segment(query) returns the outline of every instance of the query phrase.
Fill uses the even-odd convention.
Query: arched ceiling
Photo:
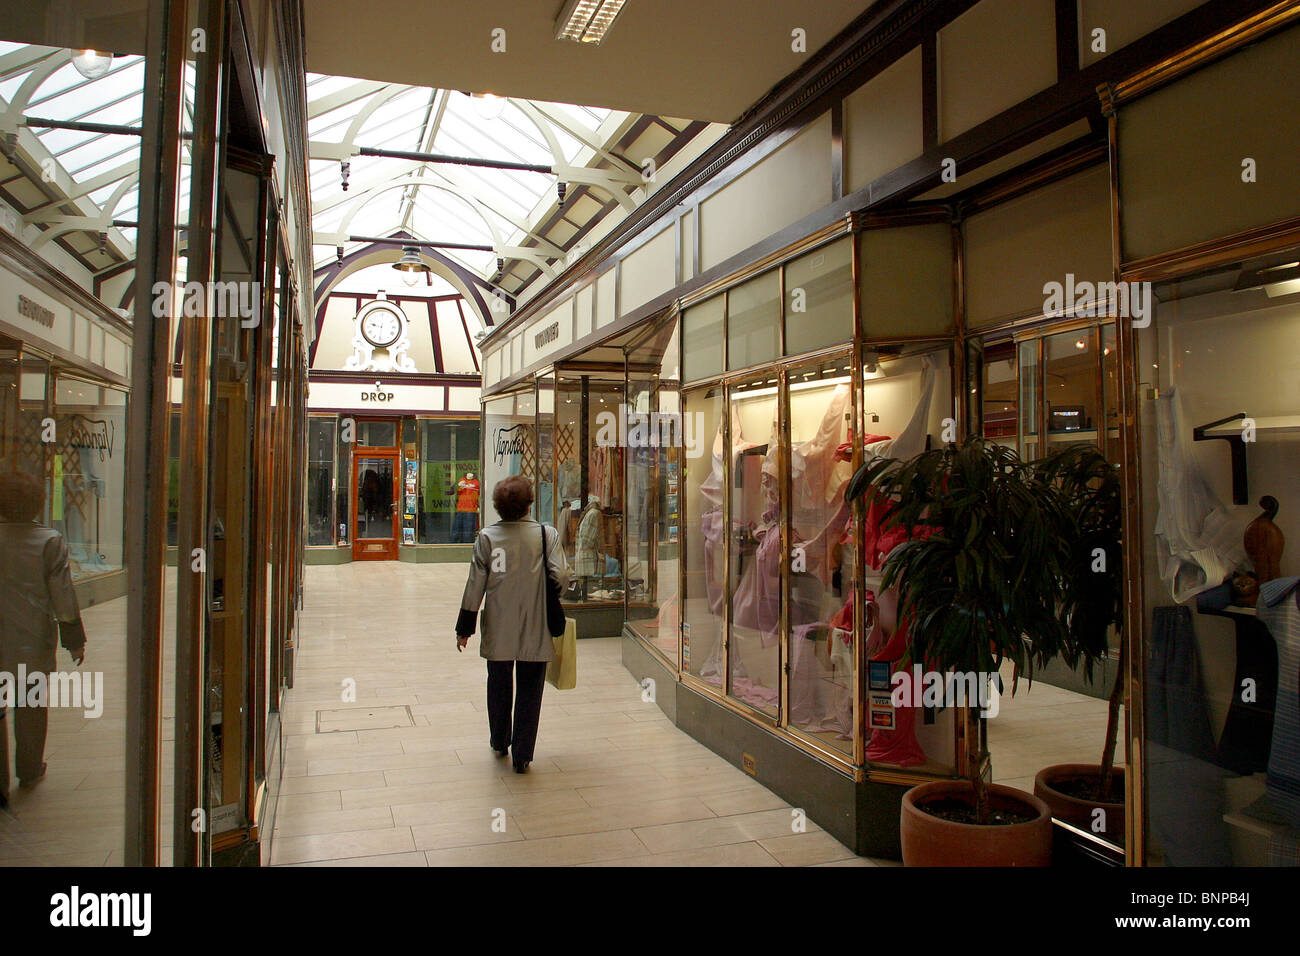
[[[684,120],[512,98],[487,98],[453,90],[418,87],[309,73],[307,89],[310,173],[317,270],[375,239],[401,234],[440,245],[438,252],[513,296],[540,276],[556,275],[570,251],[613,210],[633,210],[645,195],[643,171],[650,160],[657,170],[708,125]]]

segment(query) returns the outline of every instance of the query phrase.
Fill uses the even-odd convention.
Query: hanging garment
[[[1190,866],[1226,866],[1232,863],[1227,830],[1224,821],[1224,778],[1229,774],[1216,764],[1215,747],[1205,706],[1191,612],[1187,607],[1171,606],[1154,609],[1152,635],[1147,662],[1147,782],[1150,805],[1150,824],[1167,865]]]
[[[1182,603],[1202,591],[1223,581],[1245,558],[1241,536],[1248,517],[1224,506],[1190,455],[1188,445],[1191,429],[1184,424],[1180,398],[1176,389],[1170,389],[1154,401],[1157,427],[1157,490],[1159,505],[1154,531],[1160,572],[1175,602]]]

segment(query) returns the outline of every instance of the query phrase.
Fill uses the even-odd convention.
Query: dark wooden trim
[[[426,308],[436,372],[443,373],[445,369],[441,346],[439,327],[436,310],[436,303],[426,300]]]
[[[1300,216],[1149,257],[1120,263],[1121,278],[1127,281],[1162,281],[1180,278],[1232,265],[1268,253],[1300,247]]]
[[[1263,4],[1246,0],[1222,0],[1218,3],[1207,3],[1149,35],[1145,40],[1167,31],[1181,41],[1177,49],[1165,53],[1153,62],[1149,58],[1141,68],[1114,82],[1113,91],[1114,104],[1119,105],[1151,92],[1296,22],[1300,17],[1300,5],[1293,0]],[[1226,16],[1218,15],[1221,7]]]
[[[923,150],[935,149],[939,141],[939,123],[938,94],[939,74],[937,56],[937,31],[926,32],[921,44],[922,66],[922,112]]]
[[[372,385],[377,380],[384,381],[385,385],[394,384],[428,386],[449,384],[458,387],[479,385],[480,379],[479,375],[440,372],[432,373],[381,372],[367,371],[314,369],[308,373],[308,381],[320,383],[353,383],[363,385]]]
[[[830,109],[831,127],[831,154],[830,161],[831,188],[829,202],[835,202],[843,197],[845,156],[844,117],[843,101],[837,101]],[[680,274],[677,279],[680,283]]]
[[[1078,0],[1055,0],[1055,18],[1058,80],[1078,72],[1080,63],[1079,50],[1079,31]]]
[[[1016,198],[1050,183],[1073,175],[1106,161],[1108,156],[1108,147],[1106,141],[1090,134],[1044,154],[1024,166],[1009,171],[975,186],[963,193],[952,197],[953,206],[960,210],[962,217],[969,217]]]

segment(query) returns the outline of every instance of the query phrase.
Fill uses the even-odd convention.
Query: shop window
[[[621,374],[617,378],[611,373],[583,374],[557,372],[554,434],[547,439],[553,446],[558,491],[557,522],[573,573],[564,601],[586,604],[623,604],[625,594],[623,531],[626,428],[622,423],[625,404],[625,390]]]
[[[849,358],[846,354],[837,360],[792,367],[788,373],[788,452],[782,465],[787,503],[780,515],[788,517],[788,589],[789,725],[832,749],[853,753],[854,705],[854,543],[852,513],[845,499],[845,488],[852,473],[850,433],[852,402]]]
[[[722,387],[718,386],[682,393],[684,417],[692,420],[710,451],[686,459],[681,480],[683,592],[681,608],[682,620],[682,671],[721,688],[724,671],[723,635],[726,594],[723,572],[727,535],[724,509],[727,435],[724,427]]]
[[[478,421],[438,421],[424,420],[419,422],[419,461],[418,542],[424,544],[473,543],[477,536],[479,511],[484,489],[479,465],[480,429]]]
[[[1008,341],[985,347],[983,354],[982,381],[982,431],[984,438],[1018,449],[1019,423],[1019,383],[1017,375],[1016,344]]]
[[[1300,394],[1297,390],[1297,344],[1300,340],[1300,294],[1259,270],[1298,259],[1291,253],[1220,276],[1156,288],[1154,320],[1147,328],[1135,329],[1143,562],[1141,629],[1146,671],[1143,757],[1148,864],[1174,866],[1295,865],[1300,820],[1300,710],[1296,662],[1300,662],[1300,592],[1294,542],[1300,541],[1300,474],[1297,470]]]
[[[398,443],[397,423],[392,421],[361,421],[356,423],[356,444],[368,447],[395,447]]]
[[[727,369],[749,368],[776,360],[780,354],[780,338],[781,310],[779,272],[774,270],[733,287],[727,294]]]
[[[1094,328],[1052,334],[1044,339],[1045,410],[1048,446],[1065,442],[1087,441],[1097,443],[1101,424],[1099,361]]]
[[[847,343],[853,339],[853,302],[852,241],[847,238],[815,250],[785,265],[785,355],[796,355]]]
[[[726,311],[726,295],[720,295],[687,309],[682,318],[682,381],[694,381],[720,374],[724,367],[724,319]]]
[[[956,710],[910,705],[894,707],[888,696],[896,672],[912,667],[907,657],[907,624],[891,621],[887,610],[895,598],[883,589],[883,565],[889,553],[907,538],[883,525],[884,509],[879,505],[867,508],[864,515],[862,567],[865,585],[863,618],[867,633],[863,636],[866,665],[866,760],[873,765],[947,774],[956,771]],[[927,345],[910,349],[866,351],[863,364],[863,434],[861,452],[864,464],[880,457],[906,460],[943,444],[954,413],[950,350]]]
[[[781,503],[779,498],[780,440],[777,379],[775,375],[729,388],[728,401],[732,412],[734,460],[730,484],[731,503],[727,542],[729,557],[727,589],[731,599],[731,633],[729,642],[728,693],[735,698],[774,717],[779,710],[780,626]]]
[[[683,461],[690,460],[706,464],[707,437],[686,426],[680,412],[678,361],[678,325],[671,323],[655,332],[628,353],[628,403],[630,421],[626,471],[627,531],[627,620],[629,627],[664,655],[675,669],[678,665],[678,574],[680,543],[679,495]]]
[[[309,546],[331,545],[335,542],[334,499],[334,471],[336,422],[334,418],[312,417],[308,424],[308,467],[306,495],[307,499],[307,542]]]
[[[65,534],[74,580],[123,568],[124,529],[126,392],[60,375],[54,394],[58,445],[52,461],[50,512],[51,526]]]
[[[349,499],[352,477],[352,455],[355,437],[355,419],[344,418],[338,430],[338,438],[336,447],[337,473],[334,496],[337,531],[337,545],[347,545],[350,541],[351,528],[348,523],[350,515]]]
[[[536,463],[535,431],[536,426],[534,397],[532,391],[511,393],[484,401],[484,423],[482,499],[484,520],[490,523],[497,520],[491,505],[492,492],[498,482],[512,475],[521,474],[531,479],[535,477]]]

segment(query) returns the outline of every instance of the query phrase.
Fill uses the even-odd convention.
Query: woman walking
[[[532,484],[521,475],[503,479],[493,489],[493,505],[501,520],[482,529],[478,534],[456,627],[458,650],[463,651],[475,630],[479,608],[483,607],[479,654],[488,661],[487,696],[491,747],[500,757],[511,755],[515,772],[524,774],[533,758],[547,665],[554,657],[553,640],[546,627],[546,567],[561,588],[568,582],[567,562],[556,529],[527,517],[533,498]]]

